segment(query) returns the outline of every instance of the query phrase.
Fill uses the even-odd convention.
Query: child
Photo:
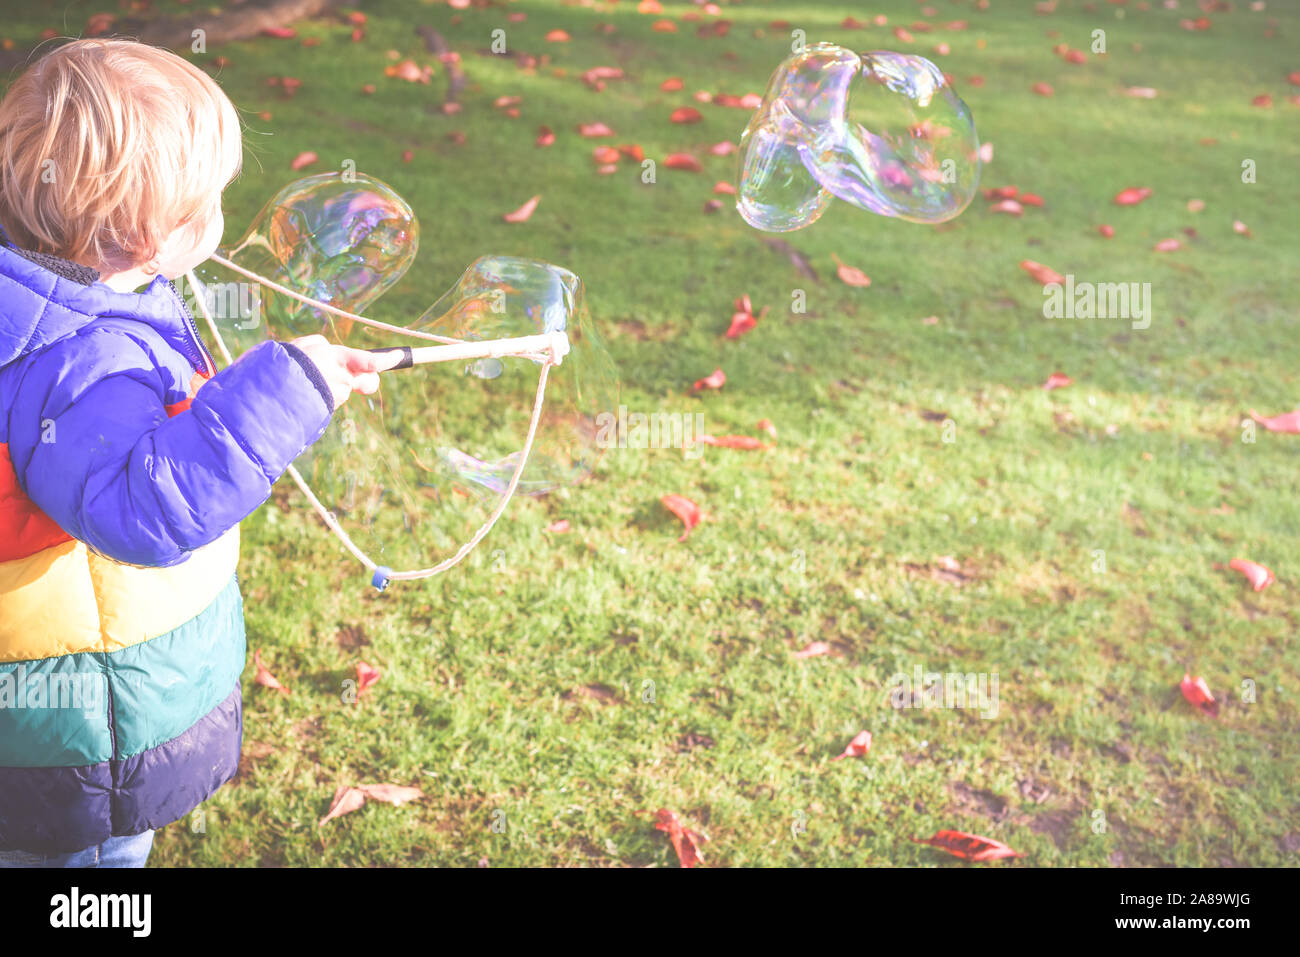
[[[335,408],[354,391],[373,393],[379,387],[373,356],[311,336],[288,343],[266,341],[218,374],[185,305],[169,281],[209,257],[222,235],[221,191],[239,170],[242,151],[238,118],[230,101],[208,76],[176,55],[131,41],[91,39],[66,43],[41,59],[15,81],[0,105],[0,691],[0,866],[144,866],[155,830],[187,814],[236,773],[242,728],[239,678],[246,660],[242,605],[235,577],[239,521],[260,505],[288,464],[323,433]]]

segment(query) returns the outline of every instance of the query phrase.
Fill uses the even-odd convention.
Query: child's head
[[[232,103],[208,75],[171,52],[127,39],[84,39],[67,43],[41,58],[13,83],[0,105],[0,220],[14,244],[113,272],[139,268],[171,278],[198,264],[215,250],[223,230],[220,193],[240,169],[242,155],[240,124]]]

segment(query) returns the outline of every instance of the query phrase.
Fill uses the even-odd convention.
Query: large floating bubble
[[[284,187],[263,207],[241,240],[220,255],[293,291],[357,314],[400,279],[415,257],[418,248],[419,224],[410,206],[387,184],[363,174],[326,173],[303,178]],[[274,325],[278,334],[305,335],[325,331],[326,313],[260,285],[251,304],[257,316]]]
[[[376,562],[396,568],[427,567],[448,556],[472,535],[499,503],[520,460],[536,395],[541,365],[529,358],[506,357],[431,364],[385,374],[376,397],[354,396],[336,414],[337,423],[296,463],[307,481],[352,537]],[[468,342],[560,331],[567,334],[570,348],[561,365],[550,369],[537,434],[517,490],[520,495],[560,494],[589,475],[602,452],[601,427],[617,410],[619,384],[614,364],[592,326],[580,278],[550,263],[506,257],[484,257],[474,262],[449,291],[408,328]],[[346,332],[336,325],[325,334],[358,349],[431,343],[355,324]]]
[[[922,57],[885,51],[858,54],[830,43],[808,46],[782,63],[772,75],[763,101],[741,139],[737,208],[748,223],[766,231],[787,231],[813,224],[836,197],[875,213],[919,223],[939,223],[953,218],[964,210],[977,191],[980,170],[979,145],[970,111],[934,64]]]
[[[331,427],[295,464],[310,487],[360,549],[379,564],[401,569],[428,567],[449,556],[474,533],[500,501],[518,463],[537,393],[540,364],[529,358],[507,357],[429,364],[384,374],[379,394],[353,397],[336,411]],[[224,340],[237,354],[268,338],[285,339],[315,333],[356,348],[434,345],[430,338],[478,341],[561,331],[568,337],[569,353],[549,373],[540,422],[518,494],[560,493],[589,475],[602,450],[604,434],[617,409],[619,385],[616,369],[592,325],[581,280],[574,273],[546,262],[508,257],[482,257],[471,265],[452,288],[415,321],[369,308],[361,314],[411,331],[393,332],[342,319],[260,287],[251,298],[261,309],[251,320],[222,321],[220,289],[244,278],[216,265],[204,270]],[[360,175],[342,191],[338,177],[311,177],[282,189],[228,259],[303,293],[357,313],[401,276],[414,254],[417,225],[406,204],[386,185]]]
[[[592,325],[581,280],[569,270],[541,261],[509,257],[483,257],[471,264],[455,286],[411,326],[415,329],[461,340],[501,339],[555,332],[566,332],[570,350],[560,366],[550,370],[543,417],[518,488],[533,495],[576,483],[588,475],[600,454],[601,414],[617,412],[618,382],[614,365]],[[538,365],[523,358],[475,360],[447,373],[461,376],[455,387],[478,405],[481,413],[469,422],[443,421],[435,448],[439,463],[452,481],[469,490],[475,487],[501,493],[509,482],[518,461],[519,437],[501,412],[535,393]],[[436,376],[425,377],[431,395],[440,385]]]

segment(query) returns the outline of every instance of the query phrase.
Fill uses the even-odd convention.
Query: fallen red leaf
[[[724,205],[721,200],[711,199],[706,201],[703,208],[703,213],[710,214],[720,212]]]
[[[865,756],[871,746],[872,736],[870,731],[861,731],[851,740],[840,755],[831,760],[837,761],[847,757]]]
[[[318,161],[318,156],[315,152],[309,151],[304,151],[297,155],[291,163],[291,170],[296,171],[300,170]]]
[[[761,317],[767,314],[768,306],[764,308],[757,318],[753,313],[752,303],[748,294],[735,299],[733,316],[725,337],[732,339],[738,338],[754,328]]]
[[[1031,87],[1031,91],[1038,95],[1050,97],[1054,95],[1053,87],[1049,84],[1044,82],[1037,82]]]
[[[740,337],[755,327],[758,320],[750,313],[737,311],[733,314],[730,326],[725,334],[725,338],[735,339]]]
[[[987,189],[983,193],[987,200],[995,200],[1012,199],[1018,196],[1018,187],[1014,185]]]
[[[1043,389],[1048,391],[1068,386],[1073,384],[1073,380],[1067,375],[1059,371],[1051,374],[1043,385]]]
[[[546,42],[569,42],[571,38],[569,34],[564,29],[553,29],[546,34],[544,38]]]
[[[1232,227],[1237,234],[1249,237],[1251,234],[1250,230],[1245,223],[1239,220],[1234,220]]]
[[[685,497],[673,494],[667,494],[661,497],[661,503],[674,515],[681,520],[685,528],[678,541],[683,543],[689,535],[692,529],[700,523],[702,516],[699,506]]]
[[[624,144],[617,147],[620,153],[638,163],[644,160],[644,152],[642,148],[639,144]]]
[[[1254,591],[1258,592],[1263,590],[1275,581],[1274,573],[1268,567],[1248,560],[1235,558],[1230,561],[1228,567],[1243,574],[1252,586]]]
[[[1074,64],[1082,64],[1086,62],[1087,56],[1082,50],[1072,49],[1065,53],[1064,58],[1066,61]]]
[[[1045,285],[1053,283],[1064,284],[1066,278],[1049,267],[1031,260],[1020,261],[1020,267],[1030,274],[1034,279]]]
[[[432,68],[420,68],[413,60],[407,59],[396,64],[386,67],[384,72],[386,76],[398,78],[410,82],[417,82],[425,84],[431,83]]]
[[[712,155],[719,156],[724,156],[729,155],[735,151],[737,147],[733,142],[727,141],[722,141],[712,146],[709,151]]]
[[[676,814],[670,810],[661,808],[656,813],[656,829],[667,833],[678,858],[681,867],[690,868],[704,863],[698,844],[708,839],[697,833],[684,827]]]
[[[612,129],[600,122],[594,123],[586,123],[578,125],[577,130],[581,136],[591,138],[610,136],[615,135]]]
[[[1023,193],[1018,198],[1021,203],[1025,205],[1035,206],[1040,208],[1044,206],[1044,200],[1036,194],[1030,193]]]
[[[292,28],[288,27],[268,27],[261,31],[263,35],[271,37],[285,39],[297,37],[296,31]]]
[[[713,373],[706,377],[695,382],[692,389],[697,392],[706,389],[719,389],[725,384],[726,378],[725,374],[721,368],[717,368]]]
[[[598,66],[589,69],[583,73],[581,77],[582,81],[590,87],[598,91],[604,89],[604,80],[620,79],[624,78],[624,73],[620,68],[605,66]]]
[[[1005,199],[990,205],[990,212],[995,213],[1004,213],[1018,217],[1022,215],[1023,209],[1021,203],[1013,199]]]
[[[368,800],[373,800],[399,807],[414,800],[423,797],[423,793],[419,788],[389,784],[377,784],[375,785],[363,785],[358,788]]]
[[[1153,247],[1153,250],[1159,252],[1168,252],[1175,251],[1182,247],[1179,240],[1172,238],[1168,238],[1157,242]]]
[[[758,430],[767,432],[773,440],[777,440],[777,432],[773,423],[768,419],[764,418],[759,421],[756,426]]]
[[[569,531],[571,527],[569,520],[565,519],[560,519],[548,525],[545,530],[550,533],[564,533]]]
[[[357,694],[359,699],[361,694],[379,680],[382,674],[380,670],[370,665],[364,661],[359,661],[356,666],[357,682]]]
[[[1114,227],[1104,224],[1100,226],[1098,230],[1101,235],[1106,238],[1112,238],[1115,233]]]
[[[1281,433],[1300,434],[1300,410],[1285,413],[1272,417],[1260,417],[1253,409],[1249,412],[1253,420],[1264,427],[1269,431]]]
[[[837,255],[831,254],[837,265],[837,275],[846,285],[865,288],[871,285],[871,278],[856,267],[850,266],[842,262]]]
[[[815,641],[810,643],[802,650],[794,652],[793,656],[797,659],[805,659],[830,653],[832,649],[830,645],[824,642],[819,641]]]
[[[539,129],[535,142],[538,147],[550,147],[555,141],[555,134],[548,126],[542,125]]]
[[[660,83],[660,90],[666,92],[674,92],[682,89],[684,85],[683,80],[679,77],[671,77]]]
[[[517,209],[509,213],[503,214],[503,220],[508,223],[521,223],[527,221],[531,216],[537,207],[541,198],[540,194],[532,197]]]
[[[388,784],[354,786],[339,786],[336,790],[326,815],[318,821],[318,826],[322,826],[329,821],[360,809],[369,799],[398,807],[424,796],[419,788]]]
[[[679,107],[672,112],[670,116],[670,121],[679,124],[686,124],[700,122],[703,118],[703,114],[698,110],[693,107]]]
[[[616,164],[620,157],[620,153],[616,148],[609,146],[598,146],[593,151],[593,159],[599,164]]]
[[[674,153],[669,155],[664,159],[664,164],[667,168],[684,170],[695,172],[700,172],[703,168],[699,160],[690,154],[684,153]]]
[[[263,664],[260,657],[260,649],[254,649],[254,661],[256,670],[254,679],[256,683],[272,689],[281,691],[286,695],[291,695],[290,689],[282,685]]]
[[[1262,107],[1271,107],[1273,103],[1271,95],[1266,93],[1255,96],[1251,101],[1251,106]]]
[[[736,195],[736,188],[731,183],[724,181],[718,181],[713,189],[714,194],[729,195]]]
[[[1137,205],[1151,195],[1152,191],[1150,188],[1142,187],[1138,188],[1130,187],[1121,191],[1115,196],[1113,201],[1115,205],[1127,206],[1132,205]]]
[[[699,443],[719,447],[750,450],[760,450],[768,447],[759,440],[753,436],[735,435],[714,436],[706,434],[701,434],[696,439]]]
[[[1214,698],[1203,677],[1193,678],[1186,672],[1180,684],[1180,689],[1185,699],[1196,708],[1211,717],[1217,717],[1219,712],[1219,704]]]
[[[1001,842],[956,830],[943,830],[926,839],[911,838],[915,842],[936,847],[962,859],[977,862],[982,862],[1024,856]]]
[[[360,809],[365,804],[366,796],[362,790],[353,787],[339,786],[336,790],[326,815],[319,820],[318,826],[322,826],[329,821]]]
[[[92,37],[103,35],[111,30],[116,17],[111,13],[97,13],[91,15],[88,19],[84,35]],[[6,38],[5,43],[7,47],[12,41]]]

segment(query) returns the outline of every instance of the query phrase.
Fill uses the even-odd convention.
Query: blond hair
[[[203,227],[219,210],[221,191],[238,172],[243,158],[238,114],[220,87],[200,69],[169,51],[131,40],[94,38],[69,41],[38,60],[15,81],[0,104],[0,218],[15,245],[93,265],[124,260],[138,266],[156,257],[169,233],[181,226]]]

